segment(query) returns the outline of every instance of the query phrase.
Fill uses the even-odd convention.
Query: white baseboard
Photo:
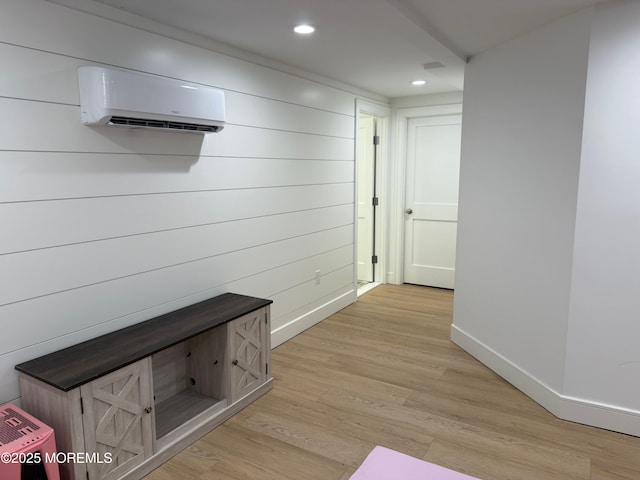
[[[297,335],[347,306],[356,301],[356,294],[355,290],[351,290],[334,299],[298,317],[284,325],[272,331],[271,344],[273,349],[274,348]]]
[[[372,282],[366,284],[362,286],[357,289],[357,296],[359,297],[364,294],[372,290],[382,284],[379,282]]]
[[[453,324],[451,330],[451,340],[456,344],[556,416],[561,419],[640,437],[640,412],[611,405],[602,404],[591,400],[577,398],[559,393],[474,337],[468,334]]]

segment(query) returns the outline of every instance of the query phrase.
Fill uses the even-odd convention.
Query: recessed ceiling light
[[[294,27],[294,31],[299,34],[310,34],[314,32],[315,30],[316,29],[312,26],[307,24],[301,24]]]
[[[426,81],[424,80],[415,80],[411,82],[412,85],[417,86],[421,86],[426,84]]]

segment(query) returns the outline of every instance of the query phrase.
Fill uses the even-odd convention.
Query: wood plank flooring
[[[449,291],[408,285],[398,286],[383,285],[360,297],[359,301],[274,350],[272,363],[275,382],[273,390],[150,474],[146,480],[216,479],[227,480],[347,480],[375,445],[381,445],[486,480],[640,480],[640,439],[559,420],[449,341],[453,294]]]

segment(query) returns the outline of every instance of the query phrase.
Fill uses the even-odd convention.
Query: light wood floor
[[[450,342],[449,333],[452,316],[452,292],[424,287],[383,285],[360,297],[359,301],[273,351],[274,389],[147,477],[151,480],[209,479],[280,480],[347,480],[375,445],[381,445],[486,480],[640,479],[640,439],[559,420]]]

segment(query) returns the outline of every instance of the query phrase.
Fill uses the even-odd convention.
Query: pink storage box
[[[350,480],[479,480],[479,479],[436,465],[423,461],[399,452],[379,446],[376,446],[358,469],[350,478]]]
[[[55,462],[56,450],[55,438],[53,429],[12,404],[7,404],[0,407],[0,480],[20,480],[22,469],[29,470],[30,478],[53,480],[60,480],[58,464]],[[43,464],[38,466],[38,458]],[[46,460],[54,460],[50,463]]]

